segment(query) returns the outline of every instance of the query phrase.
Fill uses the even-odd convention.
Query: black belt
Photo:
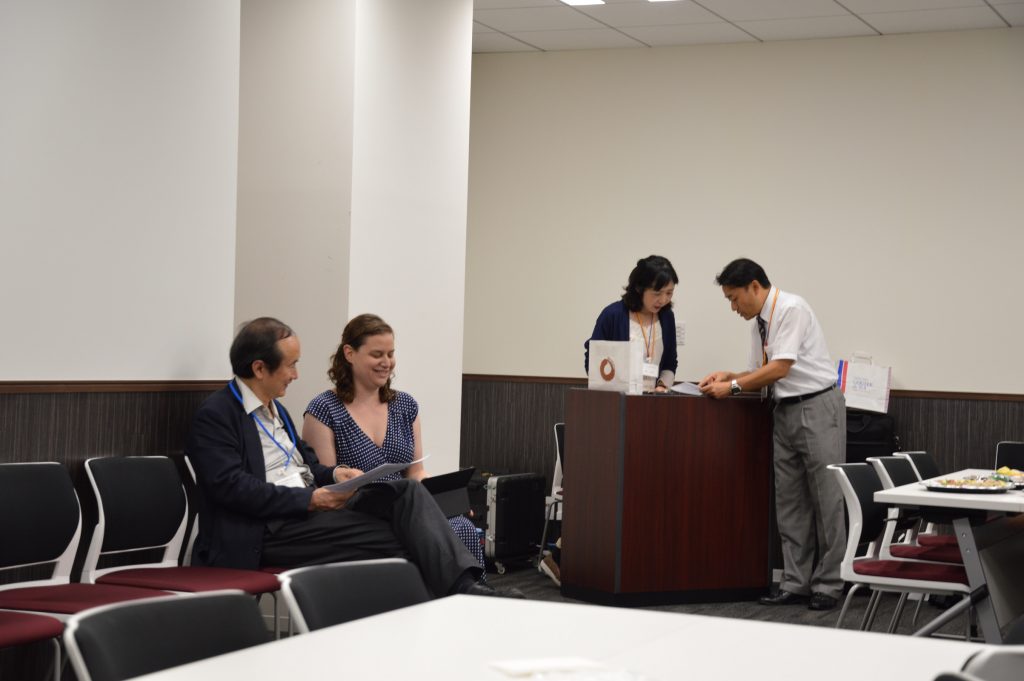
[[[830,391],[835,387],[831,385],[826,388],[812,393],[788,397],[781,398],[776,401],[780,404],[792,404],[808,400],[821,395]]]

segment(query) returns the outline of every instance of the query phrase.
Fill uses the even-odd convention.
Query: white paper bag
[[[638,352],[632,353],[629,341],[607,341],[591,340],[589,344],[589,360],[588,387],[593,390],[602,390],[624,392],[639,395],[642,391],[642,355]]]
[[[845,396],[846,407],[882,413],[888,412],[891,377],[891,368],[872,364],[870,358],[856,353],[853,361],[840,360],[837,369],[837,385]]]

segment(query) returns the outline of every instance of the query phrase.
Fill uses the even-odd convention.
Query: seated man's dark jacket
[[[194,565],[255,569],[260,567],[264,531],[269,522],[306,517],[314,488],[283,487],[267,483],[262,445],[256,423],[229,388],[225,388],[207,398],[196,413],[186,447],[186,453],[196,471],[198,487],[198,508],[200,531],[191,557]],[[316,486],[333,483],[333,468],[320,464],[311,448],[299,439],[297,450],[314,475]],[[291,421],[287,411],[278,403],[280,418]]]

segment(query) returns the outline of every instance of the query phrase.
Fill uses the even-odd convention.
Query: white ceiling
[[[677,0],[660,3],[643,0],[605,0],[605,5],[569,6],[557,0],[475,0],[473,53],[565,50],[787,40],[1024,26],[1024,0]]]

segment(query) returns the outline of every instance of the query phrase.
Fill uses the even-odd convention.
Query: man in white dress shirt
[[[785,605],[808,602],[811,610],[829,610],[835,607],[844,587],[839,573],[846,539],[842,493],[826,466],[845,461],[846,437],[845,399],[835,387],[836,376],[821,327],[805,299],[772,286],[762,266],[748,259],[737,259],[727,265],[716,279],[733,310],[747,320],[757,320],[751,327],[751,353],[747,371],[737,373],[720,371],[707,375],[700,383],[701,392],[716,399],[763,389],[774,399],[774,465],[777,521],[782,542],[784,573],[777,592],[759,600],[764,605]]]

